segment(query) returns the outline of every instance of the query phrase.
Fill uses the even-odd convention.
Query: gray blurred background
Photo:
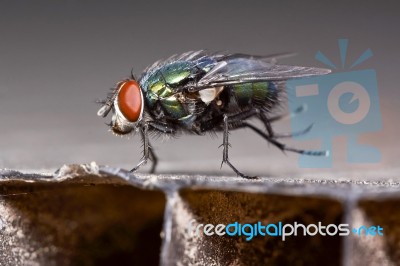
[[[259,54],[286,52],[298,52],[297,56],[283,60],[281,63],[323,67],[313,57],[319,49],[337,63],[339,59],[337,39],[349,38],[348,60],[353,61],[369,47],[375,55],[361,66],[366,69],[373,68],[377,71],[383,126],[382,132],[367,134],[361,138],[363,142],[372,144],[382,149],[382,163],[367,165],[354,165],[346,163],[344,156],[345,138],[335,140],[334,168],[330,169],[312,170],[298,168],[296,154],[284,154],[249,131],[239,131],[231,133],[231,160],[238,168],[248,173],[263,175],[280,175],[361,171],[363,176],[385,169],[392,169],[396,173],[399,143],[398,120],[400,92],[398,87],[400,8],[396,1],[386,1],[378,5],[376,1],[295,1],[254,2],[236,1],[162,1],[8,1],[2,0],[0,9],[0,167],[27,170],[53,170],[64,164],[95,162],[112,166],[130,168],[139,161],[141,154],[140,137],[122,138],[113,136],[104,124],[110,120],[96,117],[98,106],[95,99],[104,98],[109,89],[118,81],[128,76],[132,68],[138,75],[148,65],[161,58],[189,50],[204,49]],[[159,172],[171,172],[218,173],[222,154],[218,147],[223,140],[204,136],[185,136],[165,142],[152,141],[160,159]],[[276,126],[277,131],[289,131],[290,127],[288,120]],[[306,148],[308,144],[290,140],[290,145]],[[232,173],[225,165],[224,172]]]

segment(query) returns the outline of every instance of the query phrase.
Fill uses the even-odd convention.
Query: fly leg
[[[141,160],[130,172],[134,172],[138,170],[142,165],[146,164],[148,159],[149,159],[151,152],[152,154],[151,148],[149,143],[148,132],[148,124],[145,124],[145,125],[141,127],[141,134],[143,146],[143,156]],[[154,170],[155,166],[153,162],[152,170]]]
[[[258,114],[258,118],[261,120],[265,127],[267,131],[268,135],[271,139],[285,138],[289,138],[291,137],[304,135],[310,131],[313,125],[312,124],[303,130],[297,132],[291,133],[289,133],[275,134],[272,128],[271,123],[278,120],[282,119],[284,116],[277,116],[270,118],[268,118],[266,114],[260,111]],[[303,108],[299,108],[293,115],[298,114],[296,113],[302,112]]]
[[[252,177],[245,175],[235,168],[229,160],[228,153],[229,145],[230,147],[228,136],[229,138],[229,126],[228,128],[229,123],[229,119],[227,115],[224,115],[223,122],[224,129],[223,130],[223,144],[220,146],[223,146],[223,159],[221,164],[221,168],[224,163],[225,163],[238,175],[244,178],[249,179],[255,179],[258,177]]]
[[[274,134],[274,139],[286,138],[290,138],[305,135],[303,134],[307,134],[312,128],[313,126],[311,123],[311,125],[304,129],[303,130],[291,133],[286,133]]]
[[[141,128],[141,134],[143,145],[143,156],[141,160],[130,172],[134,172],[140,168],[143,165],[147,163],[148,159],[151,159],[152,163],[150,173],[154,173],[156,167],[158,162],[158,159],[149,141],[149,133],[148,135],[149,130],[157,131],[162,133],[171,134],[175,133],[175,130],[169,126],[162,123],[154,122],[155,121],[150,121],[146,123]]]
[[[282,151],[289,151],[301,154],[313,156],[327,156],[327,151],[314,151],[298,149],[293,148],[289,147],[282,143],[278,141],[273,137],[270,136],[266,134],[261,130],[254,126],[246,122],[242,122],[242,127],[247,127],[253,130],[254,131],[266,140],[278,148]]]
[[[152,163],[152,165],[150,171],[151,174],[155,172],[156,167],[158,163],[158,157],[156,156],[154,151],[150,143],[151,142],[147,142],[149,143],[149,150],[150,156]]]
[[[261,112],[260,113],[259,111],[258,116],[263,123],[267,131],[270,138],[274,138],[274,131],[272,129],[271,124],[268,118],[265,113]]]
[[[283,120],[289,118],[294,117],[299,114],[304,112],[306,109],[306,105],[301,105],[303,106],[298,107],[294,112],[286,114],[282,114],[274,116],[269,118],[269,122],[272,123],[276,121]]]

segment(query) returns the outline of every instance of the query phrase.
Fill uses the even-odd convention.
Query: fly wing
[[[229,55],[221,58],[215,66],[204,76],[199,80],[195,89],[198,90],[209,87],[215,87],[234,84],[261,81],[266,81],[270,80],[277,81],[282,81],[294,78],[326,74],[330,73],[330,69],[297,66],[279,65],[269,61],[272,57],[263,57],[239,54],[234,55]]]
[[[278,59],[286,58],[291,57],[296,55],[296,53],[285,52],[283,53],[279,53],[267,55],[260,56],[256,55],[242,54],[240,53],[230,54],[223,56],[223,59],[226,60],[238,58],[248,59],[257,60],[263,61],[271,63],[276,63]]]

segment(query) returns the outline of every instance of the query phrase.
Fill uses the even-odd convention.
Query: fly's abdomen
[[[269,108],[273,106],[277,100],[277,95],[278,91],[276,86],[273,82],[261,81],[263,82],[245,83],[232,85],[232,95],[237,103],[238,107],[242,108],[249,107],[253,105],[259,107],[265,107]]]

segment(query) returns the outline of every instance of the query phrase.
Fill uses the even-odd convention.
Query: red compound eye
[[[119,91],[118,98],[118,106],[121,112],[128,121],[132,122],[136,122],[139,118],[141,114],[142,108],[142,101],[141,90],[138,83],[134,80],[130,80],[118,85],[121,87]]]

